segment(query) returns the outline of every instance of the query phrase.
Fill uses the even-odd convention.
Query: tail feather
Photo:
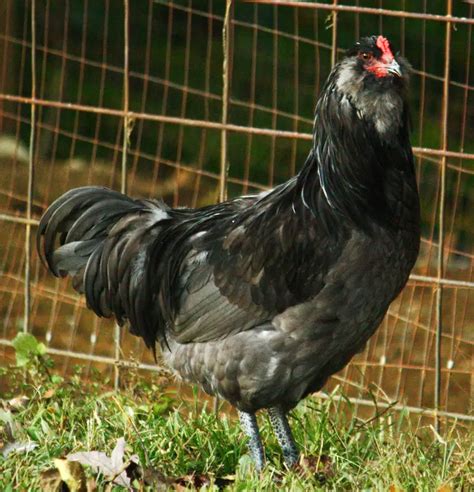
[[[55,276],[72,276],[74,289],[85,295],[88,306],[99,316],[108,317],[114,315],[121,325],[126,319],[130,321],[132,333],[143,335],[141,328],[143,321],[136,307],[143,304],[144,289],[140,289],[140,284],[145,281],[146,274],[144,266],[151,246],[168,218],[165,205],[158,202],[135,200],[115,191],[100,187],[85,187],[71,190],[59,198],[50,206],[41,219],[37,237],[37,249],[43,262]],[[151,336],[144,340],[151,345]]]
[[[89,239],[91,240],[78,241],[74,241],[63,245],[53,252],[52,261],[52,265],[54,269],[53,273],[57,276],[64,276],[68,273],[73,276],[82,269],[90,255],[96,248],[100,241],[99,239]]]
[[[105,294],[106,286],[104,280],[105,280],[100,274],[100,264],[104,244],[101,242],[90,256],[83,273],[82,284],[82,289],[86,298],[88,307],[94,311],[98,315],[104,317],[111,317],[113,314],[105,299]]]
[[[37,249],[43,262],[54,272],[52,265],[52,256],[57,236],[60,232],[60,245],[66,242],[67,233],[78,217],[93,204],[106,197],[115,196],[124,196],[119,193],[102,187],[84,187],[70,190],[53,202],[47,210],[40,221],[37,238]],[[130,200],[127,196],[123,198]]]
[[[72,225],[67,234],[66,239],[67,242],[87,239],[90,237],[95,237],[99,234],[103,233],[105,229],[109,228],[111,223],[120,218],[125,214],[140,210],[142,206],[134,204],[118,199],[111,199],[107,200],[102,200],[86,209],[76,220]]]

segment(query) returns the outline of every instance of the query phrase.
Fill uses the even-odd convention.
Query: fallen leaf
[[[231,475],[227,475],[227,476],[220,477],[216,477],[214,480],[214,484],[218,489],[222,489],[230,485],[235,482],[235,476]]]
[[[4,402],[6,409],[11,411],[12,412],[19,411],[25,408],[30,400],[27,396],[23,395],[19,396],[11,399]]]
[[[190,474],[182,477],[177,478],[175,481],[175,489],[179,491],[183,491],[189,489],[187,488],[192,487],[196,489],[200,489],[204,486],[209,486],[211,482],[210,478],[203,474],[198,475],[194,474]]]
[[[5,459],[10,453],[15,452],[21,453],[22,452],[28,452],[36,448],[38,444],[32,441],[26,442],[15,441],[5,444],[2,449],[2,454]]]
[[[58,470],[56,469],[50,469],[41,473],[40,478],[41,490],[44,492],[62,492],[66,490],[65,485]]]
[[[293,467],[296,471],[306,475],[312,475],[320,484],[324,484],[329,478],[333,477],[335,473],[333,467],[332,461],[330,457],[324,454],[319,456],[309,456],[301,455],[298,463]]]
[[[166,477],[159,471],[155,469],[150,467],[145,467],[147,468],[137,470],[137,476],[133,477],[130,477],[132,482],[135,480],[140,484],[146,485],[152,487],[152,491],[153,490],[157,492],[168,491],[175,481]],[[128,469],[127,472],[130,476]]]
[[[204,487],[206,488],[213,483],[218,489],[222,489],[232,484],[235,480],[235,476],[220,477],[212,478],[208,475],[204,474],[193,474],[195,473],[176,478],[174,481],[174,486],[175,490],[180,491],[189,490],[190,487],[198,490]]]
[[[56,391],[55,389],[51,388],[50,388],[42,395],[42,399],[49,399],[53,397],[55,395]]]
[[[54,459],[54,463],[60,474],[62,481],[66,483],[70,491],[71,492],[85,492],[87,491],[85,474],[81,464],[78,462],[72,462],[65,459]]]
[[[113,468],[111,459],[106,453],[98,451],[90,451],[88,452],[79,452],[68,455],[67,458],[70,461],[76,461],[84,465],[90,466],[96,471],[101,471],[105,476],[113,475],[115,470]]]
[[[100,451],[79,452],[71,454],[66,457],[70,461],[75,461],[85,465],[91,466],[96,472],[100,472],[115,484],[131,489],[131,481],[126,472],[127,467],[132,463],[138,464],[138,458],[135,454],[126,462],[123,461],[126,443],[124,438],[122,437],[117,440],[117,443],[110,457],[105,453]]]
[[[94,478],[88,478],[87,481],[87,492],[96,492],[98,489],[97,484]]]
[[[3,429],[7,437],[7,440],[12,442],[15,441],[15,435],[18,429],[18,427],[15,421],[11,412],[0,409],[0,422],[3,422],[4,426]]]
[[[125,452],[125,448],[126,444],[125,439],[122,437],[117,440],[116,445],[112,452],[111,457],[111,461],[113,469],[117,472],[123,465],[123,459]]]
[[[437,492],[453,492],[453,489],[451,485],[447,484],[442,484],[437,490]]]
[[[41,491],[44,492],[68,492],[71,490],[65,481],[64,482],[58,469],[50,469],[41,473],[40,477]],[[86,479],[86,492],[97,492],[97,484],[93,478]]]

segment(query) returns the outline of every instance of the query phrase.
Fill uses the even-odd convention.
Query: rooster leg
[[[270,421],[278,441],[282,449],[285,463],[288,467],[291,467],[297,463],[299,458],[299,452],[295,443],[285,412],[279,407],[270,407],[268,410]]]
[[[251,456],[255,464],[256,469],[260,471],[264,468],[265,460],[264,449],[261,440],[255,414],[239,411],[239,415],[241,426],[244,432],[249,438],[249,443],[248,445]]]

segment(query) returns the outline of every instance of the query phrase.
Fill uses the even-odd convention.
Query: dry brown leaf
[[[40,478],[41,490],[45,492],[60,492],[64,490],[64,483],[58,470],[56,469],[50,469],[41,473]]]
[[[139,482],[143,481],[143,484],[153,487],[153,490],[160,492],[170,490],[170,488],[173,484],[173,480],[166,477],[160,472],[152,467],[147,467],[142,470],[142,475],[138,479]]]
[[[68,461],[67,459],[54,459],[54,463],[59,472],[62,481],[66,483],[68,487],[71,492],[87,492],[86,477],[81,463]]]
[[[403,489],[399,488],[397,485],[393,484],[391,484],[389,488],[389,492],[404,492]]]
[[[309,456],[301,455],[298,463],[293,468],[302,475],[309,475],[315,477],[320,483],[324,483],[335,474],[332,461],[330,457],[326,455],[314,456]]]
[[[41,490],[44,492],[70,492],[74,491],[81,492],[97,492],[97,485],[94,479],[91,478],[86,480],[82,472],[72,470],[62,474],[58,468],[47,470],[41,473],[40,478]],[[71,487],[76,487],[77,483],[77,478],[71,481],[69,477],[73,474],[78,474],[80,488],[71,488]],[[56,460],[68,463],[67,466],[72,465],[72,469],[80,465],[79,463],[69,463],[65,460]],[[69,478],[67,483],[63,478]],[[64,467],[61,463],[59,467]],[[82,486],[85,482],[85,488]]]
[[[87,492],[96,492],[98,489],[97,484],[94,478],[89,478],[88,477],[86,487],[87,485]]]
[[[443,484],[442,486],[437,489],[437,492],[453,492],[454,489],[453,489],[451,485],[447,484]]]
[[[222,489],[232,484],[235,480],[235,476],[231,475],[220,477],[211,478],[211,476],[204,474],[197,474],[194,473],[171,480],[171,483],[169,479],[166,481],[174,486],[174,490],[182,492],[191,488],[194,489],[199,490],[204,487],[206,489],[213,483],[218,489]]]
[[[195,474],[191,474],[180,477],[175,480],[175,489],[179,491],[183,491],[189,489],[190,486],[196,489],[200,489],[204,486],[209,486],[211,482],[210,478],[206,475],[202,474],[199,475]]]
[[[48,389],[42,396],[42,399],[49,399],[53,397],[55,395],[56,391],[57,390],[50,388],[52,389]]]
[[[23,395],[16,397],[9,400],[5,402],[5,404],[6,408],[12,412],[17,412],[25,408],[30,400],[27,396]]]

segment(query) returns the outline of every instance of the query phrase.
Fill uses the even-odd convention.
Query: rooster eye
[[[367,61],[373,58],[373,57],[372,53],[366,52],[361,52],[360,54],[359,52],[359,57],[364,60]]]

